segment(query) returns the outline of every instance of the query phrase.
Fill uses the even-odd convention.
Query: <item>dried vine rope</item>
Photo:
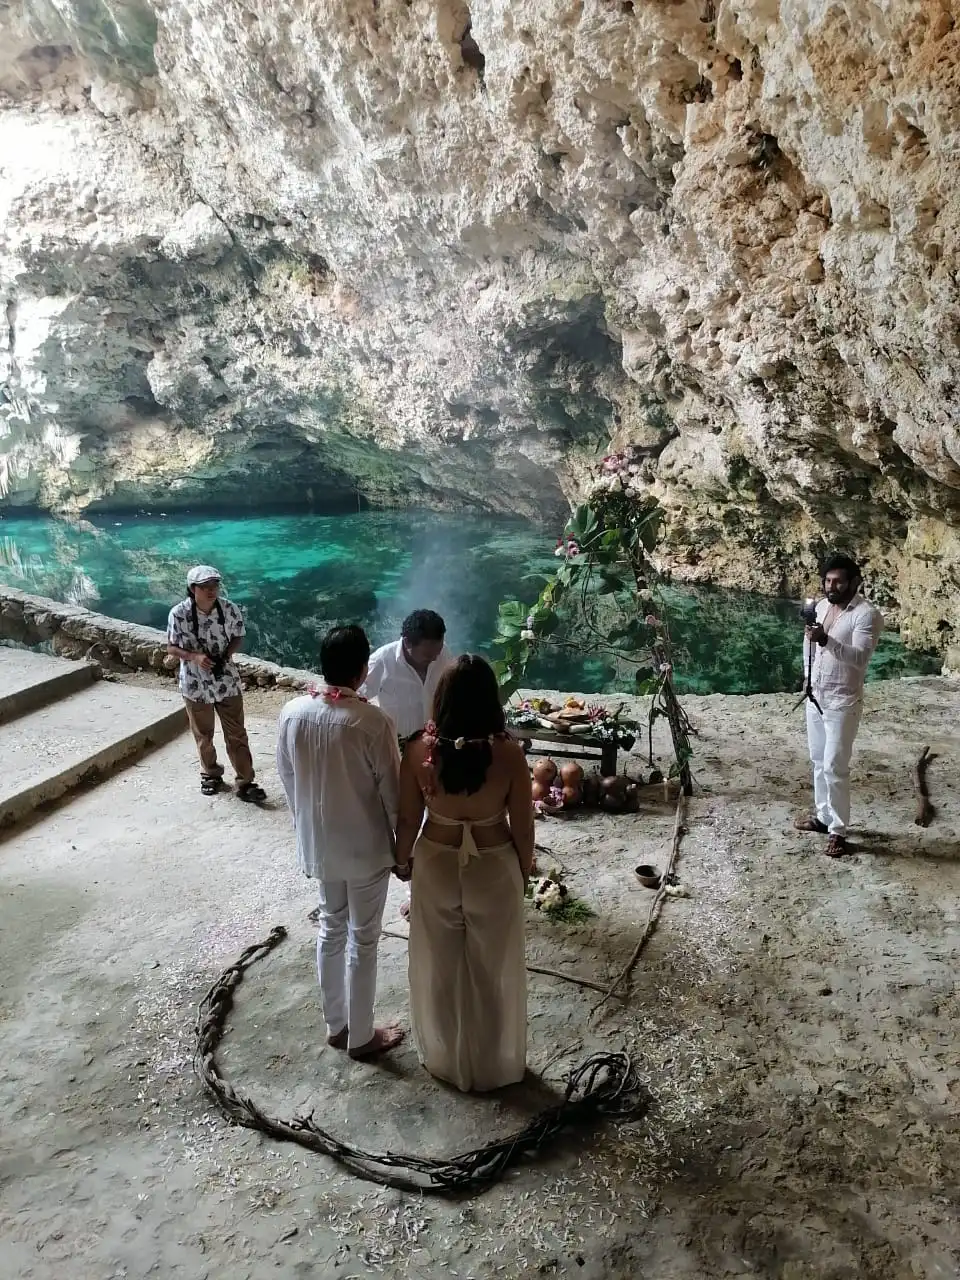
[[[926,828],[935,817],[936,811],[929,797],[929,791],[926,780],[926,771],[930,763],[937,758],[935,753],[931,753],[928,745],[923,748],[914,767],[914,787],[916,795],[916,806],[915,825]]]
[[[568,1073],[564,1098],[511,1136],[446,1159],[431,1159],[408,1154],[366,1152],[337,1138],[314,1123],[313,1114],[286,1120],[272,1117],[225,1079],[215,1058],[237,990],[248,968],[274,950],[288,934],[285,928],[276,925],[265,939],[246,948],[235,962],[222,973],[200,1003],[194,1065],[204,1087],[227,1118],[233,1122],[333,1158],[359,1178],[399,1190],[451,1195],[480,1192],[502,1178],[510,1166],[539,1150],[566,1128],[608,1120],[623,1121],[640,1119],[649,1108],[650,1098],[626,1053],[596,1053]]]
[[[686,829],[684,824],[687,796],[681,791],[677,803],[672,845],[665,871],[661,877],[660,884],[650,909],[646,923],[633,953],[619,974],[606,990],[604,997],[591,1009],[591,1018],[608,1002],[634,969],[646,944],[654,931],[661,912],[663,903],[667,895],[666,889],[674,872],[683,835]]]

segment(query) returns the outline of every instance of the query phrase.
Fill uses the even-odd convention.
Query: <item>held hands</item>
[[[827,633],[819,623],[814,626],[807,626],[805,629],[805,637],[811,642],[823,646],[827,644]]]
[[[412,859],[402,864],[395,864],[393,868],[393,873],[400,882],[408,882],[412,879],[413,865]]]

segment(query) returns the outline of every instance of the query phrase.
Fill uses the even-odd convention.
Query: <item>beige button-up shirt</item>
[[[813,692],[821,706],[827,709],[840,709],[857,705],[862,701],[866,671],[883,629],[883,619],[879,610],[858,593],[827,625],[828,635],[826,646],[814,645],[812,680]],[[823,626],[835,609],[825,598],[817,605],[817,620]],[[807,664],[810,642],[804,639],[804,671]]]

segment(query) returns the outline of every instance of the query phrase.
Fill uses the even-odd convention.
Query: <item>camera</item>
[[[805,626],[809,627],[813,627],[817,625],[817,601],[812,598],[806,598],[800,608],[799,615]]]
[[[223,676],[226,664],[226,656],[215,652],[208,655],[211,659],[212,664],[210,671],[213,678],[219,680]]]

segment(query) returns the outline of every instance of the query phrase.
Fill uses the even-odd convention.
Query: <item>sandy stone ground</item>
[[[499,1097],[463,1098],[424,1075],[409,1044],[379,1066],[355,1064],[324,1044],[314,965],[313,890],[296,872],[291,826],[281,803],[261,813],[228,794],[202,799],[186,736],[6,837],[0,852],[0,1275],[37,1280],[109,1280],[114,1277],[285,1278],[569,1276],[680,1280],[765,1276],[786,1280],[954,1280],[960,1273],[960,1004],[960,794],[960,685],[924,678],[871,689],[855,766],[857,851],[836,863],[790,826],[809,793],[801,712],[789,718],[790,697],[692,699],[698,784],[679,867],[690,898],[669,900],[625,1002],[592,1024],[593,993],[554,979],[530,975],[530,1082]],[[290,938],[248,976],[222,1054],[229,1077],[280,1115],[313,1108],[319,1121],[360,1146],[448,1154],[508,1132],[555,1095],[565,1069],[596,1048],[627,1048],[656,1096],[645,1121],[593,1134],[575,1133],[485,1195],[453,1202],[386,1191],[347,1176],[328,1160],[226,1124],[201,1093],[190,1066],[195,1008],[212,979],[248,944],[282,922]],[[598,913],[586,926],[552,924],[530,910],[529,960],[605,982],[631,953],[653,896],[633,882],[634,864],[665,861],[673,825],[672,807],[660,804],[633,818],[598,815],[543,822],[537,830],[571,885]],[[380,1013],[406,1017],[406,942],[383,939]],[[929,772],[938,818],[926,832],[915,827],[910,767],[924,742],[941,754]],[[272,763],[274,701],[251,698],[252,739],[267,790],[279,797]],[[401,886],[393,884],[386,926],[400,931]]]

